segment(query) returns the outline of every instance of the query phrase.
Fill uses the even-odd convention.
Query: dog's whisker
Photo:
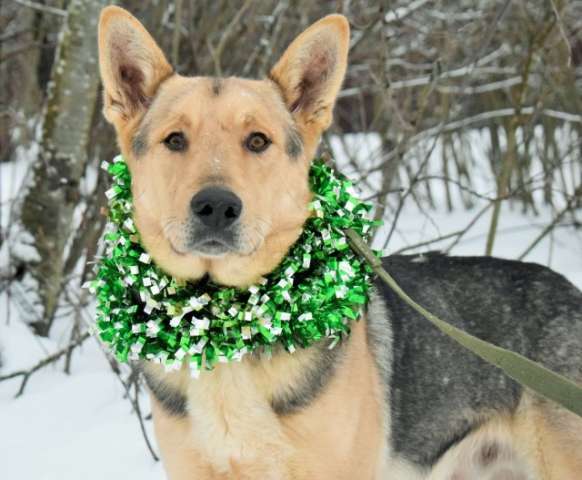
[[[244,244],[248,244],[248,248],[242,248],[246,252],[251,251],[246,255],[252,255],[260,246],[264,242],[266,234],[270,230],[271,223],[261,217],[257,216],[247,223],[247,227],[242,229],[241,235],[243,239],[240,243]]]

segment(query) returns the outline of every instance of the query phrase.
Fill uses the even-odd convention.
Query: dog
[[[331,350],[326,340],[291,354],[281,349],[268,357],[258,354],[202,372],[198,379],[192,379],[187,368],[167,373],[158,365],[147,362],[142,366],[151,395],[155,433],[169,479],[255,479],[518,480],[535,479],[576,480],[582,472],[582,420],[528,391],[433,328],[384,285],[376,282],[363,319],[354,323],[349,337]],[[343,15],[328,15],[297,36],[265,79],[188,77],[176,74],[151,36],[133,16],[119,7],[105,8],[99,23],[99,60],[104,92],[104,115],[115,128],[119,146],[131,170],[136,222],[145,249],[162,269],[177,278],[195,281],[207,277],[220,284],[244,287],[272,271],[296,241],[309,214],[309,169],[322,133],[331,125],[334,103],[346,71],[350,27]],[[521,353],[578,382],[582,381],[582,293],[561,276],[538,265],[484,257],[449,257],[436,253],[419,256],[394,256],[383,259],[385,267],[414,299],[441,317],[479,337]]]

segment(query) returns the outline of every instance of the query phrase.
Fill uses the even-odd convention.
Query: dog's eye
[[[269,146],[271,144],[271,140],[264,134],[260,132],[254,132],[249,135],[245,141],[245,147],[250,151],[254,153],[260,153],[266,150]]]
[[[171,132],[163,141],[164,144],[169,150],[178,152],[186,150],[187,144],[187,140],[182,132]]]

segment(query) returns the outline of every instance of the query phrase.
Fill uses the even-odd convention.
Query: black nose
[[[239,197],[232,192],[221,188],[211,187],[201,191],[194,196],[191,201],[191,208],[195,216],[206,226],[216,229],[222,229],[227,227],[234,223],[240,216],[242,209],[242,203]]]

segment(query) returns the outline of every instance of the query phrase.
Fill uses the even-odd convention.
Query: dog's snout
[[[215,229],[223,229],[233,224],[239,218],[242,211],[242,202],[239,197],[232,192],[222,188],[210,187],[201,191],[194,196],[191,201],[191,208],[194,215],[197,218],[206,226]]]

